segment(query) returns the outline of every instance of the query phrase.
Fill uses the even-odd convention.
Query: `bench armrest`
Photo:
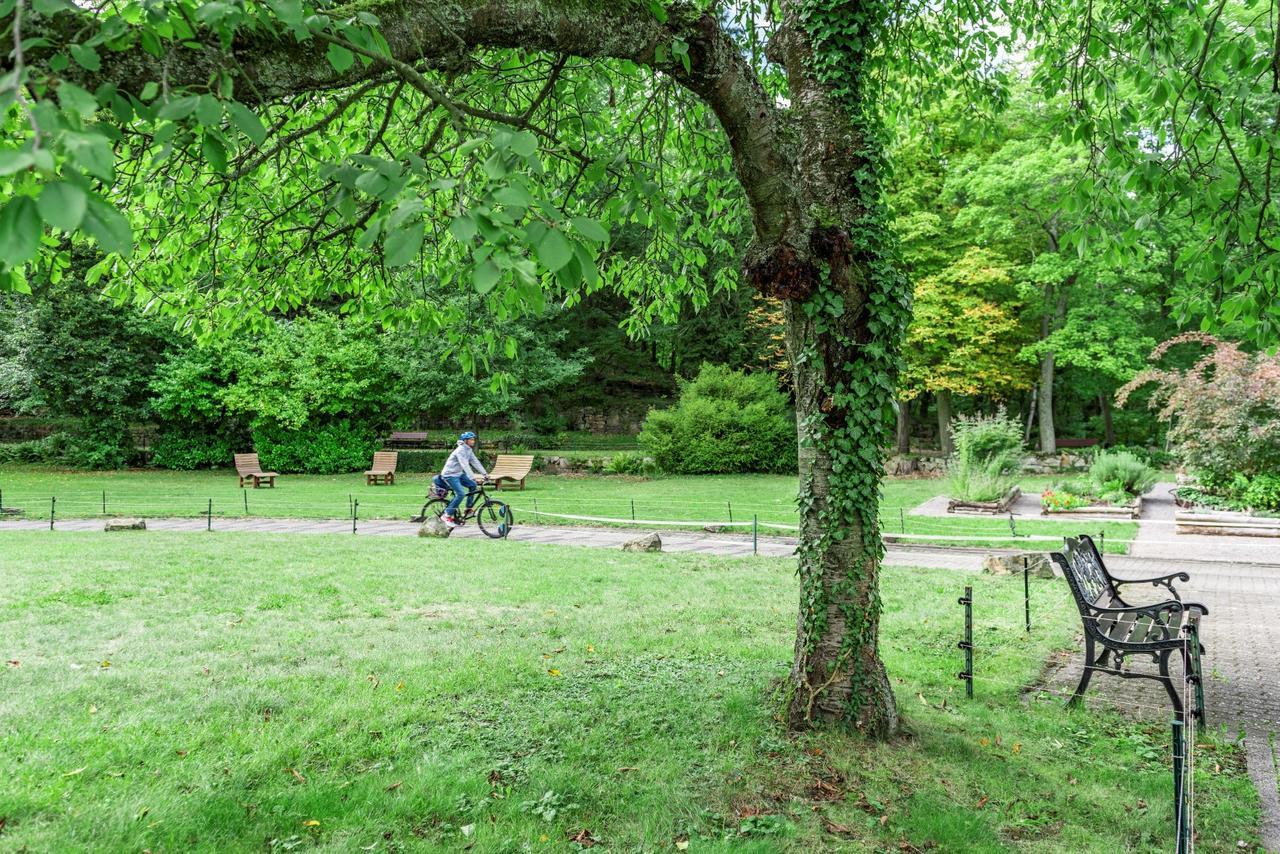
[[[1181,599],[1172,583],[1174,581],[1189,582],[1190,576],[1183,571],[1162,576],[1142,579],[1124,579],[1112,577],[1113,582],[1117,588],[1124,585],[1145,584],[1150,584],[1157,587],[1162,586],[1166,588],[1175,601]]]

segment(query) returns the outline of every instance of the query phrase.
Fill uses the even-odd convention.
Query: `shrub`
[[[606,473],[628,475],[647,475],[653,473],[657,466],[652,461],[642,453],[624,451],[614,454],[607,462],[604,469]]]
[[[1246,504],[1253,509],[1273,512],[1280,511],[1280,475],[1274,474],[1263,474],[1252,479],[1244,490],[1241,497]]]
[[[1179,461],[1199,478],[1206,491],[1213,491],[1209,484],[1227,484],[1236,473],[1252,478],[1280,470],[1280,355],[1246,354],[1235,344],[1197,333],[1188,333],[1166,341],[1154,350],[1150,359],[1159,360],[1175,345],[1194,342],[1210,350],[1186,371],[1153,369],[1138,375],[1118,392],[1117,401],[1122,407],[1135,390],[1151,382],[1156,387],[1150,403],[1160,419],[1171,423],[1169,436]]]
[[[722,366],[703,365],[697,377],[681,384],[681,394],[676,406],[663,410],[651,410],[639,436],[640,447],[651,456],[659,469],[666,472],[688,474],[750,472],[790,472],[796,469],[795,426],[786,396],[778,390],[774,378],[767,374],[748,374]]]
[[[327,474],[366,470],[374,451],[381,447],[381,441],[374,432],[341,421],[329,424],[305,426],[297,430],[287,430],[280,427],[266,427],[253,429],[253,442],[264,466],[283,473],[304,473]]]
[[[1021,426],[1001,409],[994,415],[959,416],[952,423],[955,452],[948,466],[951,482],[951,497],[971,501],[990,501],[999,499],[1013,486],[1014,476],[1020,469],[1023,449]]]
[[[1093,486],[1100,497],[1114,503],[1123,503],[1150,490],[1158,480],[1158,473],[1142,459],[1130,451],[1109,451],[1098,455],[1090,467],[1089,476]]]
[[[226,467],[232,464],[234,454],[247,446],[249,440],[238,437],[219,435],[210,433],[183,431],[175,429],[167,429],[156,438],[152,446],[152,464],[158,467],[177,470],[192,470],[210,468]]]

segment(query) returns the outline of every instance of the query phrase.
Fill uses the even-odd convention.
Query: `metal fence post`
[[[732,509],[731,502],[727,501],[728,515],[728,520],[731,525],[733,522]]]
[[[538,519],[538,514],[539,516],[537,502],[536,496],[533,500],[533,509],[535,520]]]
[[[107,512],[106,501],[106,493],[104,488],[102,495],[102,514],[105,516]]]
[[[1024,555],[1023,560],[1024,599],[1025,629],[1027,632],[1031,632],[1031,617],[1029,599],[1029,563],[1028,558]]]
[[[958,600],[959,604],[963,605],[965,609],[965,626],[964,639],[956,645],[965,652],[965,670],[957,675],[966,682],[966,697],[973,698],[973,647],[972,624],[972,586],[965,586],[965,596]]]
[[[1185,771],[1185,750],[1186,746],[1184,724],[1183,720],[1175,718],[1172,723],[1173,770],[1175,832],[1176,836],[1175,851],[1179,854],[1186,854],[1189,848],[1188,829],[1188,817],[1186,808]]]
[[[357,531],[358,505],[358,499],[353,499],[352,514],[352,532],[354,535]]]
[[[50,519],[50,530],[54,530],[56,500],[56,496],[51,496]]]
[[[1105,555],[1106,551],[1105,546],[1105,529],[1100,531],[1100,546],[1099,553]]]
[[[247,490],[242,492],[244,503],[244,512],[246,516],[249,514],[248,500],[247,499],[248,494]]]
[[[212,517],[212,498],[208,499],[207,522],[207,531],[211,531]]]
[[[635,503],[634,499],[630,499],[631,516],[631,520],[635,522],[636,516],[635,507]]]
[[[758,514],[753,514],[752,531],[752,535],[753,555],[758,555]]]

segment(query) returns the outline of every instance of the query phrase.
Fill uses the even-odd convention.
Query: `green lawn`
[[[497,542],[249,535],[122,535],[0,531],[5,572],[0,598],[0,733],[0,848],[31,851],[572,850],[585,833],[615,851],[712,850],[1168,851],[1172,844],[1167,725],[1137,723],[1096,711],[1067,712],[1052,697],[1025,698],[1015,686],[1035,678],[1047,653],[1072,641],[1074,618],[1058,582],[1036,582],[1034,633],[1022,633],[1020,581],[925,570],[888,570],[882,647],[905,721],[904,735],[884,745],[832,733],[789,739],[772,719],[771,684],[786,673],[793,638],[796,585],[791,561],[630,554]],[[1196,784],[1200,847],[1223,852],[1254,843],[1258,804],[1233,745],[1204,741]],[[966,582],[976,585],[979,693],[967,701],[955,677],[962,617],[955,600]]]
[[[276,489],[240,490],[234,473],[227,471],[176,472],[157,470],[114,472],[77,472],[38,467],[0,467],[0,499],[6,507],[20,507],[30,516],[48,517],[51,497],[55,497],[58,518],[102,515],[104,506],[108,515],[204,515],[212,499],[214,516],[349,518],[356,499],[360,518],[407,518],[419,510],[431,475],[405,473],[394,486],[368,487],[362,475],[288,475],[280,478]],[[621,520],[749,523],[756,516],[764,533],[793,533],[769,524],[795,525],[795,476],[743,475],[653,477],[532,475],[524,491],[504,491],[515,508],[518,524],[601,524],[564,518],[568,516],[602,517]],[[945,518],[910,516],[910,509],[947,489],[946,479],[890,478],[885,483],[882,518],[886,532],[945,537],[972,536],[978,539],[963,541],[937,539],[936,544],[1017,545],[981,537],[1010,537],[1008,520],[997,518]],[[1137,529],[1132,523],[1037,520],[1017,522],[1018,534],[1059,536],[1084,530],[1095,534],[1105,529],[1108,551],[1120,551]],[[1055,478],[1027,476],[1020,481],[1025,491],[1038,493]]]

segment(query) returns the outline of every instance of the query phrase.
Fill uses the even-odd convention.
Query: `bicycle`
[[[455,519],[461,525],[474,518],[483,534],[494,539],[506,538],[514,524],[512,509],[504,502],[491,498],[485,489],[485,485],[491,482],[486,479],[463,495],[464,502],[459,507],[460,512],[465,502],[475,496],[479,498],[470,510],[462,511]],[[443,516],[449,502],[448,495],[449,490],[439,490],[433,487],[423,507],[420,515],[412,518],[412,522],[422,522],[431,517],[439,518]]]

